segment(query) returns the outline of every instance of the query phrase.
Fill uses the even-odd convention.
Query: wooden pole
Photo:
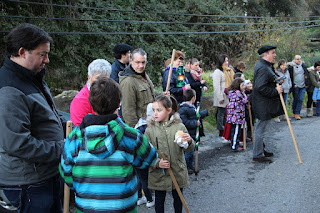
[[[251,110],[251,106],[250,102],[248,102],[248,106],[250,121],[251,133],[252,139],[252,143],[254,143],[254,138],[253,123]]]
[[[171,62],[170,66],[169,73],[167,81],[166,90],[165,92],[168,92],[170,85],[171,78],[172,74],[173,64],[176,50],[174,48],[172,52]]]
[[[63,209],[63,213],[67,213],[69,212],[69,208],[70,194],[70,190],[68,186],[66,185],[68,184],[64,184],[64,196]],[[67,136],[71,133],[72,129],[72,123],[71,121],[67,121],[66,128],[66,136]]]
[[[186,213],[189,213],[189,211],[183,196],[179,186],[177,182],[171,169],[172,168],[168,168],[169,173],[172,181],[178,194],[183,205],[185,209]],[[161,157],[165,160],[167,160],[167,159],[163,153],[162,151],[161,153]]]
[[[243,125],[243,144],[244,146],[243,147],[246,151],[246,121]]]
[[[293,132],[290,120],[286,109],[286,105],[285,105],[282,93],[278,94],[280,95],[280,99],[282,104],[282,106],[284,110],[286,118],[288,125],[293,141],[297,154],[299,161],[300,164],[302,164],[302,161],[300,155],[299,150],[297,146],[297,145]],[[276,85],[279,86],[279,84]]]

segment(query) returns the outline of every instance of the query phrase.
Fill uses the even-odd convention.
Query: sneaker
[[[279,117],[275,117],[274,120],[276,123],[280,123],[280,118]]]
[[[232,149],[232,151],[236,152],[240,152],[244,149],[240,147],[236,148],[238,149]]]
[[[224,144],[228,144],[232,141],[226,139],[222,137],[221,138],[221,142]]]
[[[137,205],[141,205],[147,203],[147,200],[145,196],[140,197],[142,198],[138,198]]]
[[[150,208],[154,206],[155,204],[155,200],[154,199],[151,201],[147,201],[146,206],[148,208]]]

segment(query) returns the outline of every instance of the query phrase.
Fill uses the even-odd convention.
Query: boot
[[[316,107],[313,107],[313,114],[314,116],[317,115]]]
[[[307,108],[307,117],[312,117],[312,115],[311,108]]]

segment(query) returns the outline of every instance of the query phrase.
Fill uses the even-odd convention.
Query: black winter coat
[[[201,82],[199,81],[195,81],[192,76],[190,72],[185,72],[185,76],[192,89],[194,89],[196,92],[196,103],[199,102],[201,102],[202,91],[202,87],[207,85],[205,84],[201,84]]]
[[[252,104],[253,110],[257,119],[262,120],[270,120],[270,119],[284,114],[284,112],[281,104],[280,97],[276,88],[275,79],[279,76],[277,76],[273,67],[273,64],[263,59],[260,59],[256,66],[254,70],[253,87],[252,100]]]
[[[179,105],[179,109],[178,111],[180,115],[180,117],[183,123],[186,127],[191,137],[195,140],[196,138],[197,120],[198,121],[196,114],[196,111],[194,107],[185,102],[183,102],[183,103]]]

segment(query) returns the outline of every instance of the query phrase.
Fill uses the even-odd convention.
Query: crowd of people
[[[49,34],[43,30],[30,24],[22,24],[10,31],[7,41],[7,56],[0,70],[0,116],[1,120],[0,149],[0,189],[8,202],[20,212],[62,212],[60,195],[62,179],[74,192],[76,207],[79,212],[137,212],[137,206],[144,204],[148,207],[155,206],[156,213],[165,212],[164,206],[167,190],[173,194],[175,212],[182,212],[183,204],[178,193],[189,185],[188,176],[194,173],[194,153],[196,142],[204,133],[201,119],[207,115],[206,111],[199,111],[202,93],[208,91],[207,82],[203,78],[199,59],[193,58],[187,61],[183,51],[176,51],[171,65],[170,58],[166,61],[162,75],[163,94],[156,94],[147,70],[147,53],[141,48],[134,49],[131,45],[120,43],[113,48],[115,60],[112,65],[105,59],[95,59],[88,65],[88,79],[85,85],[75,97],[70,106],[70,116],[75,128],[69,135],[64,135],[66,122],[57,110],[48,87],[44,80],[45,66],[49,61],[50,45],[53,41]],[[255,66],[253,81],[245,78],[245,62],[239,61],[234,68],[229,64],[229,56],[219,55],[217,65],[212,75],[214,91],[214,105],[217,109],[216,118],[220,138],[222,143],[230,143],[230,150],[241,153],[244,139],[248,141],[254,139],[252,160],[256,162],[271,162],[272,152],[266,151],[265,135],[273,118],[275,123],[285,119],[280,97],[282,95],[286,105],[289,93],[293,92],[292,115],[297,121],[302,118],[301,109],[304,96],[307,91],[307,116],[320,115],[320,61],[316,62],[313,67],[307,68],[300,55],[296,55],[291,63],[281,59],[274,70],[277,47],[266,45],[258,49],[260,59]],[[179,189],[173,182],[170,172],[175,176]],[[243,127],[248,131],[244,135]],[[252,130],[251,123],[255,126]]]

